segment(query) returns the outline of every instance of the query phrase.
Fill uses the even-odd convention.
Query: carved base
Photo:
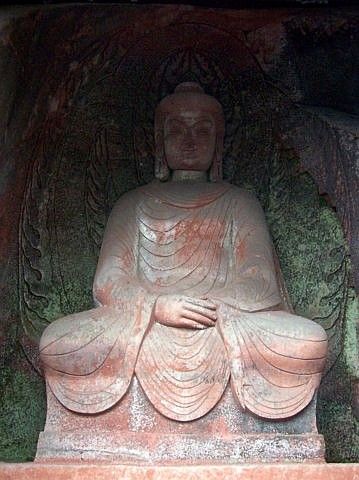
[[[359,472],[359,464],[317,464],[305,465],[301,464],[249,465],[239,465],[217,466],[213,465],[193,466],[162,466],[162,467],[86,464],[49,465],[28,463],[29,464],[0,464],[0,478],[7,480],[17,480],[21,478],[28,480],[66,480],[70,479],[83,480],[93,479],[104,480],[116,480],[120,479],[127,480],[166,480],[170,479],[183,480],[272,480],[301,480],[305,479],[316,480],[353,480],[358,478]]]
[[[63,407],[48,389],[48,409],[45,430],[40,434],[35,462],[76,462],[80,461],[148,465],[174,465],[233,464],[259,462],[324,462],[324,444],[323,437],[317,433],[315,421],[315,399],[303,412],[283,422],[264,420],[242,411],[228,387],[217,406],[205,416],[193,422],[178,422],[167,418],[156,411],[147,399],[135,377],[124,399],[111,409],[101,414],[93,415],[76,414]]]
[[[157,434],[121,433],[105,432],[100,435],[94,435],[90,432],[84,432],[69,434],[64,438],[56,432],[47,432],[40,435],[37,454],[37,461],[54,463],[64,460],[74,462],[82,461],[145,465],[186,465],[260,463],[287,462],[300,462],[313,463],[324,462],[324,441],[322,436],[317,434],[291,435],[268,434],[262,435],[235,435],[224,438],[220,438],[198,435],[165,435]]]

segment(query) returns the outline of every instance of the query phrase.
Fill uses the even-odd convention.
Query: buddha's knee
[[[79,313],[66,316],[55,321],[46,328],[40,340],[40,357],[44,366],[60,372],[76,375],[84,375],[88,374],[107,357],[113,345],[115,338],[107,333],[111,331],[111,327],[116,319],[117,312],[112,309],[106,307],[102,307]]]
[[[314,342],[326,342],[327,340],[327,335],[325,330],[317,323],[311,320],[305,319],[301,319],[305,321],[305,330],[308,340],[310,340]]]
[[[320,325],[315,322],[311,320],[300,317],[300,321],[302,332],[300,336],[302,340],[303,344],[303,350],[307,359],[317,359],[317,369],[321,371],[324,367],[325,359],[326,359],[328,346],[327,335],[324,329]]]
[[[61,332],[63,329],[63,322],[65,317],[54,321],[46,327],[42,334],[39,346],[40,354],[61,337]]]
[[[273,312],[268,312],[264,318],[264,323],[261,319],[261,324],[265,329],[270,330],[272,334],[287,337],[289,344],[292,339],[295,340],[296,344],[302,346],[300,347],[307,359],[320,359],[325,358],[327,351],[327,335],[324,329],[318,324],[311,320],[297,315],[282,311],[277,311]]]
[[[313,346],[313,350],[316,349],[316,354],[318,358],[322,358],[324,363],[322,364],[322,368],[324,368],[325,360],[327,356],[328,350],[328,339],[326,331],[318,324],[313,321],[311,321],[310,333],[310,337],[312,341],[310,342]],[[315,349],[314,345],[318,346]]]
[[[66,316],[56,320],[46,327],[41,337],[39,347],[40,355],[54,353],[61,353],[57,350],[60,348],[63,349],[66,344],[72,344],[77,341],[77,333],[87,322],[90,317],[92,310]]]
[[[45,329],[40,341],[40,357],[45,365],[51,366],[56,362],[62,363],[75,356],[80,354],[80,350],[86,350],[88,355],[99,356],[106,355],[113,345],[113,337],[108,334],[118,317],[118,311],[107,307],[98,307],[84,312],[72,314],[54,321]]]
[[[281,321],[276,324],[276,328],[284,328],[287,333],[294,337],[298,338],[298,340],[317,342],[327,342],[327,335],[324,329],[320,325],[313,321],[298,315],[282,311],[277,311],[273,312],[274,318],[279,317]]]

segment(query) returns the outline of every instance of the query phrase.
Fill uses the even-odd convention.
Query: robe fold
[[[71,410],[87,413],[101,412],[119,401],[128,389],[132,377],[135,373],[149,400],[160,413],[174,420],[189,421],[203,416],[218,403],[230,379],[233,391],[241,406],[264,418],[287,418],[302,410],[310,401],[319,383],[326,356],[327,343],[325,331],[315,323],[282,310],[287,303],[279,283],[272,245],[262,209],[251,193],[225,183],[155,182],[127,194],[118,201],[110,216],[104,238],[94,284],[94,296],[98,308],[56,321],[45,331],[40,348],[50,388],[61,403]],[[165,326],[156,322],[152,312],[157,296],[166,294],[180,294],[196,297],[206,296],[217,304],[218,319],[215,327],[202,330],[183,329]]]

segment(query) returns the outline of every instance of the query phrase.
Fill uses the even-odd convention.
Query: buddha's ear
[[[222,163],[223,161],[223,140],[224,135],[218,131],[217,135],[214,155],[212,164],[209,173],[209,178],[211,182],[221,182],[223,179]]]
[[[166,161],[164,147],[163,132],[163,128],[155,128],[155,146],[156,144],[155,153],[155,166],[154,170],[155,178],[161,181],[165,181],[169,179],[170,171]]]

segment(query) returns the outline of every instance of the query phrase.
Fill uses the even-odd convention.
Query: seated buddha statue
[[[326,359],[327,339],[325,331],[317,324],[291,312],[281,280],[280,272],[262,208],[253,193],[222,181],[222,158],[224,131],[223,109],[216,99],[204,93],[199,84],[187,82],[179,85],[173,93],[160,102],[155,113],[155,180],[122,196],[115,205],[108,220],[93,286],[95,308],[56,320],[46,328],[41,339],[40,352],[48,385],[56,399],[69,410],[85,414],[100,414],[121,401],[135,376],[151,405],[165,417],[178,422],[192,421],[204,416],[217,405],[229,383],[238,407],[266,419],[284,419],[294,416],[308,405],[318,387]]]

